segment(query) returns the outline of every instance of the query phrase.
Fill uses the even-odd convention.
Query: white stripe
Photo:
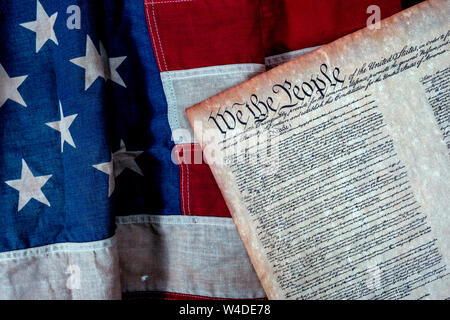
[[[303,55],[313,51],[321,46],[317,46],[315,47],[305,48],[303,49],[292,51],[277,55],[271,56],[265,58],[265,63],[267,68],[270,69],[287,62]]]
[[[50,254],[61,252],[71,252],[90,251],[99,249],[106,248],[113,246],[115,241],[113,237],[108,239],[91,242],[84,242],[78,243],[72,242],[60,243],[37,247],[27,249],[17,250],[5,252],[0,253],[0,262],[10,259],[17,259],[33,257],[46,256]]]
[[[86,243],[64,243],[2,253],[0,255],[0,299],[120,299],[121,295],[119,273],[118,256],[114,238]]]
[[[265,66],[261,64],[234,64],[226,65],[182,70],[161,72],[161,78],[168,105],[168,119],[173,135],[174,143],[191,143],[196,141],[185,114],[185,109],[240,83],[252,77],[265,71]],[[184,129],[181,134],[179,129]]]
[[[117,217],[117,232],[120,260],[122,291],[127,292],[152,291],[161,292],[172,292],[210,297],[231,298],[263,298],[265,294],[250,262],[244,247],[238,235],[233,222],[230,218],[184,216],[162,216],[140,215],[139,216]]]

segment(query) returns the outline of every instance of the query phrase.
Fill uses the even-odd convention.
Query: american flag
[[[266,297],[239,238],[226,206],[207,164],[202,162],[200,149],[189,127],[184,111],[188,107],[271,68],[365,26],[370,13],[366,9],[372,5],[379,6],[382,18],[392,15],[412,2],[396,0],[97,0],[3,0],[0,7],[0,299],[111,299],[147,297],[172,299],[235,298],[262,298]]]

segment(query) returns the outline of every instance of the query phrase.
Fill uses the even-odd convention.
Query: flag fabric
[[[5,0],[0,8],[0,299],[113,299],[146,297],[176,299],[246,298],[257,299],[265,296],[232,221],[230,214],[189,126],[184,112],[186,108],[269,69],[365,26],[370,13],[367,8],[376,4],[383,18],[392,15],[411,3],[398,0],[101,0]]]

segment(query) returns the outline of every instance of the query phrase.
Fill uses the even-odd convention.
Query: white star
[[[37,1],[37,7],[36,20],[30,22],[19,24],[22,26],[36,33],[36,54],[48,40],[52,40],[58,46],[58,42],[53,28],[57,17],[57,12],[53,14],[53,15],[49,17],[39,1]]]
[[[109,79],[124,87],[127,87],[117,71],[117,69],[126,58],[126,56],[112,58],[108,58],[107,53],[102,43],[100,41],[100,55],[98,52],[90,37],[88,34],[86,44],[86,56],[75,58],[69,61],[85,69],[85,90],[87,90],[98,77],[103,77],[105,81]]]
[[[74,121],[78,114],[74,114],[66,117],[64,116],[62,106],[60,101],[59,100],[60,116],[61,121],[50,122],[46,123],[46,125],[60,132],[61,134],[61,152],[63,152],[64,141],[65,142],[66,142],[73,147],[76,148],[76,146],[73,140],[70,132],[69,129],[73,121]]]
[[[110,197],[114,190],[115,186],[115,180],[113,166],[113,159],[111,154],[111,161],[103,163],[97,164],[98,165],[93,165],[93,167],[103,172],[104,173],[109,175],[109,188],[108,197]]]
[[[32,198],[48,206],[51,206],[41,189],[52,176],[50,175],[35,177],[27,165],[24,159],[22,159],[22,164],[21,179],[15,180],[5,181],[9,186],[19,191],[19,195],[18,210],[19,212]]]
[[[95,165],[93,167],[109,175],[109,191],[108,198],[112,194],[115,188],[115,178],[117,177],[127,168],[143,176],[144,175],[142,171],[135,161],[136,156],[137,157],[144,152],[142,151],[127,151],[123,140],[121,140],[120,145],[120,149],[111,155],[111,161]]]
[[[27,75],[18,77],[10,78],[1,64],[0,65],[0,109],[6,101],[10,99],[26,107],[27,106],[22,97],[18,91],[18,88],[27,77]]]
[[[114,174],[117,178],[123,171],[123,170],[127,168],[143,176],[144,175],[142,171],[137,164],[135,160],[136,156],[137,157],[144,152],[142,151],[127,151],[123,140],[121,140],[120,145],[120,149],[113,154],[114,166]]]

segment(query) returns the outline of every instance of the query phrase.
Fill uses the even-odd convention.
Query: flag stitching
[[[160,1],[156,2],[150,1],[146,1],[145,4],[160,4],[177,3],[188,2],[192,2],[192,0],[172,0],[170,1]]]
[[[157,35],[159,44],[161,51],[163,59],[164,65],[166,69],[167,72],[168,70],[167,64],[166,62],[164,53],[161,41],[159,34],[156,18],[155,12],[155,8],[152,0],[152,13],[155,26],[155,30]]]
[[[155,53],[159,69],[162,70],[158,51],[156,41],[155,41],[152,29],[151,22],[152,20],[148,11],[148,7],[146,4],[145,9],[146,15],[147,17],[149,30],[153,45],[156,48]]]
[[[182,158],[180,162],[181,178],[181,186],[182,210],[184,215],[186,215],[185,197],[184,192],[184,172]]]
[[[187,177],[187,201],[188,211],[189,215],[191,215],[190,206],[190,198],[189,185],[190,181],[189,174],[189,166],[186,165]]]

